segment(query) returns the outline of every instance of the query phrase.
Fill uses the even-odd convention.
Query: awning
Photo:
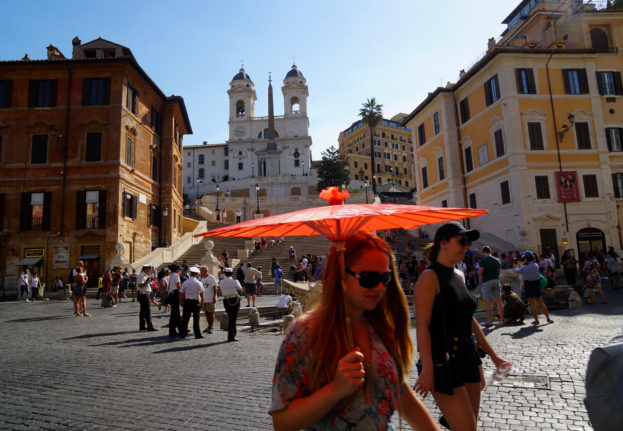
[[[31,257],[29,258],[25,258],[14,265],[17,266],[29,266],[38,264],[42,259],[43,258],[37,257]]]
[[[99,259],[99,254],[90,254],[88,255],[84,255],[79,257],[79,260],[92,260]]]

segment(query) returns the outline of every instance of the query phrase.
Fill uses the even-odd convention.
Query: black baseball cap
[[[435,236],[434,241],[436,244],[443,240],[447,240],[457,235],[465,235],[469,241],[473,242],[479,239],[480,235],[479,231],[474,229],[470,230],[466,229],[463,225],[456,221],[446,223],[437,229]]]

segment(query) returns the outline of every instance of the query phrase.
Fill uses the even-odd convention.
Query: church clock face
[[[236,126],[234,130],[234,135],[237,137],[241,137],[245,135],[246,133],[246,128],[242,126]]]
[[[304,134],[304,127],[302,123],[300,122],[294,122],[290,127],[290,132],[291,134],[296,136],[300,136]]]

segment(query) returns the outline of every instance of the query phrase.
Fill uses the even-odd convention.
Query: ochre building
[[[92,286],[115,254],[117,242],[125,246],[123,252],[130,263],[155,248],[175,241],[182,233],[182,140],[184,135],[192,132],[183,99],[178,96],[166,96],[139,65],[128,48],[102,39],[83,44],[74,38],[72,58],[67,58],[50,44],[46,60],[30,60],[27,56],[20,61],[0,61],[0,294],[13,296],[17,288],[17,275],[25,266],[38,273],[49,288],[57,275],[67,281],[70,269],[78,258],[86,262]]]
[[[487,233],[486,238],[504,251],[508,248],[541,252],[553,249],[559,257],[566,248],[579,252],[612,247],[622,249],[620,226],[623,198],[623,109],[621,75],[623,59],[618,47],[623,46],[623,11],[601,8],[575,1],[526,1],[521,2],[504,22],[508,26],[499,41],[490,40],[487,53],[469,69],[461,72],[459,80],[433,92],[405,118],[403,124],[412,129],[416,148],[417,202],[424,205],[485,208],[490,214],[471,220],[471,226]]]

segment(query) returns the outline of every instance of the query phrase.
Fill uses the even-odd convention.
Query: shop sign
[[[43,258],[45,254],[43,248],[33,248],[29,249],[25,249],[25,256],[23,257],[30,258]]]
[[[578,183],[577,179],[578,177],[576,171],[559,171],[555,173],[556,175],[556,179],[558,194],[558,202],[580,202],[580,197]]]

